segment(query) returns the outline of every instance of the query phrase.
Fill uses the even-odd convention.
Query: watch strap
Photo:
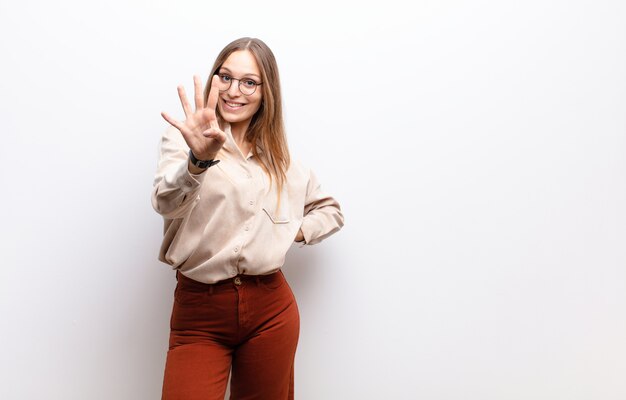
[[[206,169],[220,162],[220,160],[200,160],[196,158],[191,149],[189,151],[189,158],[191,163],[197,167],[200,168]]]

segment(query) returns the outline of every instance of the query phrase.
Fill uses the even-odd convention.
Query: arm
[[[310,175],[307,187],[307,191],[305,201],[304,216],[301,228],[304,243],[310,245],[318,243],[339,230],[344,224],[344,218],[337,200],[323,192],[320,185],[312,171],[309,171]]]
[[[160,146],[160,153],[157,173],[154,182],[154,188],[152,192],[152,204],[154,209],[164,217],[170,219],[179,218],[185,215],[194,204],[202,181],[205,175],[203,170],[190,163],[188,153],[191,148],[194,155],[203,160],[213,159],[226,140],[225,134],[219,127],[216,115],[216,110],[219,92],[217,85],[219,77],[214,76],[206,107],[202,95],[201,83],[199,76],[194,76],[194,89],[195,111],[193,111],[182,86],[178,86],[178,92],[186,119],[182,122],[175,119],[164,112],[161,113],[164,119],[172,125],[164,134]]]
[[[152,193],[152,205],[155,210],[164,217],[170,219],[183,217],[193,205],[203,179],[205,175],[202,170],[189,163],[188,156],[189,148],[177,129],[169,127],[161,138],[158,166]]]

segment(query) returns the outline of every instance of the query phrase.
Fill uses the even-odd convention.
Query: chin
[[[220,114],[223,120],[229,123],[236,123],[249,120],[255,115],[253,114],[249,115],[249,113],[243,114],[236,114],[223,111],[225,110],[220,109]]]
[[[233,124],[231,123],[235,123],[245,121],[251,119],[251,116],[244,116],[236,115],[222,114],[222,119],[227,122]]]

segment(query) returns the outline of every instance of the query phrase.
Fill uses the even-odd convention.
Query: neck
[[[237,144],[244,143],[247,130],[250,124],[250,120],[246,120],[248,121],[243,121],[230,124],[231,128],[231,131],[233,138]]]
[[[230,124],[232,136],[236,144],[239,148],[244,157],[250,152],[251,145],[246,139],[246,133],[250,123],[250,120],[248,120]]]

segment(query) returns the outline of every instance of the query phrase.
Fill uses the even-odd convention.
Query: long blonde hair
[[[263,84],[259,87],[262,91],[262,100],[259,109],[252,118],[246,134],[246,139],[253,144],[252,149],[253,155],[260,160],[261,167],[268,174],[271,186],[273,180],[276,180],[279,197],[286,180],[286,173],[290,164],[290,156],[287,143],[282,112],[282,100],[278,68],[274,55],[268,46],[262,41],[256,38],[245,37],[233,41],[220,52],[213,66],[204,89],[204,102],[207,103],[211,87],[211,79],[219,70],[231,53],[242,50],[250,51],[259,66]],[[222,119],[218,108],[217,113],[219,118]],[[257,146],[261,149],[261,153],[259,153]]]

